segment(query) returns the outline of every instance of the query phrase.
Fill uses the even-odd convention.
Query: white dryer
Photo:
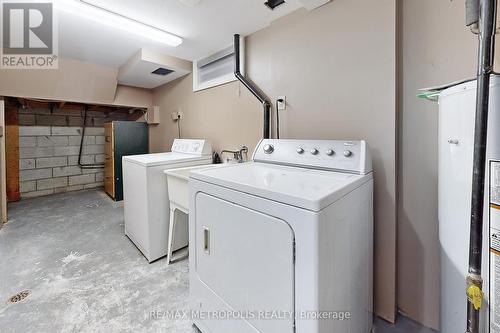
[[[212,148],[210,143],[205,140],[176,139],[172,146],[171,152],[128,156],[123,157],[124,218],[125,224],[125,233],[150,262],[159,259],[167,254],[169,216],[170,212],[166,177],[163,171],[169,169],[207,164],[212,164]],[[176,231],[174,250],[188,246],[188,238],[187,223],[180,223]]]
[[[371,160],[367,145],[364,141],[339,141],[273,140],[265,139],[260,142],[250,163],[191,172],[189,229],[190,245],[190,300],[194,324],[204,333],[346,333],[368,333],[372,328],[373,284],[373,184]]]

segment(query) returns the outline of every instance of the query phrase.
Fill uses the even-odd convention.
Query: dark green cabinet
[[[122,156],[147,154],[149,150],[148,126],[145,122],[122,121],[114,121],[105,124],[105,190],[108,195],[116,201],[122,201],[123,199]]]

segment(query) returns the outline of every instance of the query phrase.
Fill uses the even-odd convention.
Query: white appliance
[[[440,309],[442,333],[466,332],[466,278],[468,271],[470,224],[473,156],[476,95],[476,80],[466,83],[454,86],[443,91],[439,96],[439,169],[438,173],[439,193],[439,205],[438,209],[439,225],[439,237],[441,253],[441,300]],[[500,119],[500,78],[492,75],[490,95],[489,130],[488,137],[487,159],[500,159],[500,133],[499,129]],[[480,315],[482,323],[481,332],[487,332],[488,312],[489,248],[488,244],[489,234],[489,220],[488,175],[485,191],[485,198],[482,272],[484,283],[485,301]]]
[[[194,315],[194,324],[204,333],[293,333],[367,333],[372,329],[373,215],[373,184],[371,160],[367,145],[364,141],[265,140],[258,144],[253,157],[253,162],[200,171],[195,170],[191,173],[189,230],[190,238],[190,302]],[[331,319],[317,319],[318,314]]]
[[[125,233],[150,262],[160,258],[167,254],[169,216],[169,202],[166,175],[162,171],[169,169],[206,164],[212,163],[212,148],[210,143],[205,140],[176,139],[172,146],[171,152],[164,153],[127,156],[123,157],[124,218],[125,222]],[[180,227],[176,229],[174,251],[188,245],[188,238],[187,223],[179,223]]]

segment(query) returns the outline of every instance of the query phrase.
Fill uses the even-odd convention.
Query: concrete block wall
[[[19,113],[20,182],[21,198],[27,198],[85,189],[102,187],[104,183],[104,169],[81,169],[78,165],[78,156],[80,148],[83,120],[83,113],[73,110],[27,109],[20,108]],[[104,163],[104,123],[113,120],[125,119],[127,115],[122,113],[112,115],[102,112],[88,111],[87,116],[87,125],[83,145],[82,164]]]
[[[78,165],[78,158],[82,128],[78,127],[38,126],[20,126],[19,131],[20,159],[20,187],[21,197],[25,198],[91,188],[102,187],[104,178],[103,169],[81,169]],[[82,158],[83,164],[104,162],[104,127],[87,127],[84,139]]]

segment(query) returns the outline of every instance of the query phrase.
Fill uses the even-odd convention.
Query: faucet
[[[235,159],[238,163],[242,163],[246,160],[248,152],[248,148],[246,146],[242,146],[239,150],[234,151],[230,150],[225,150],[221,151],[221,155],[225,153],[232,154],[233,154],[234,161]],[[242,155],[245,154],[245,157]]]

